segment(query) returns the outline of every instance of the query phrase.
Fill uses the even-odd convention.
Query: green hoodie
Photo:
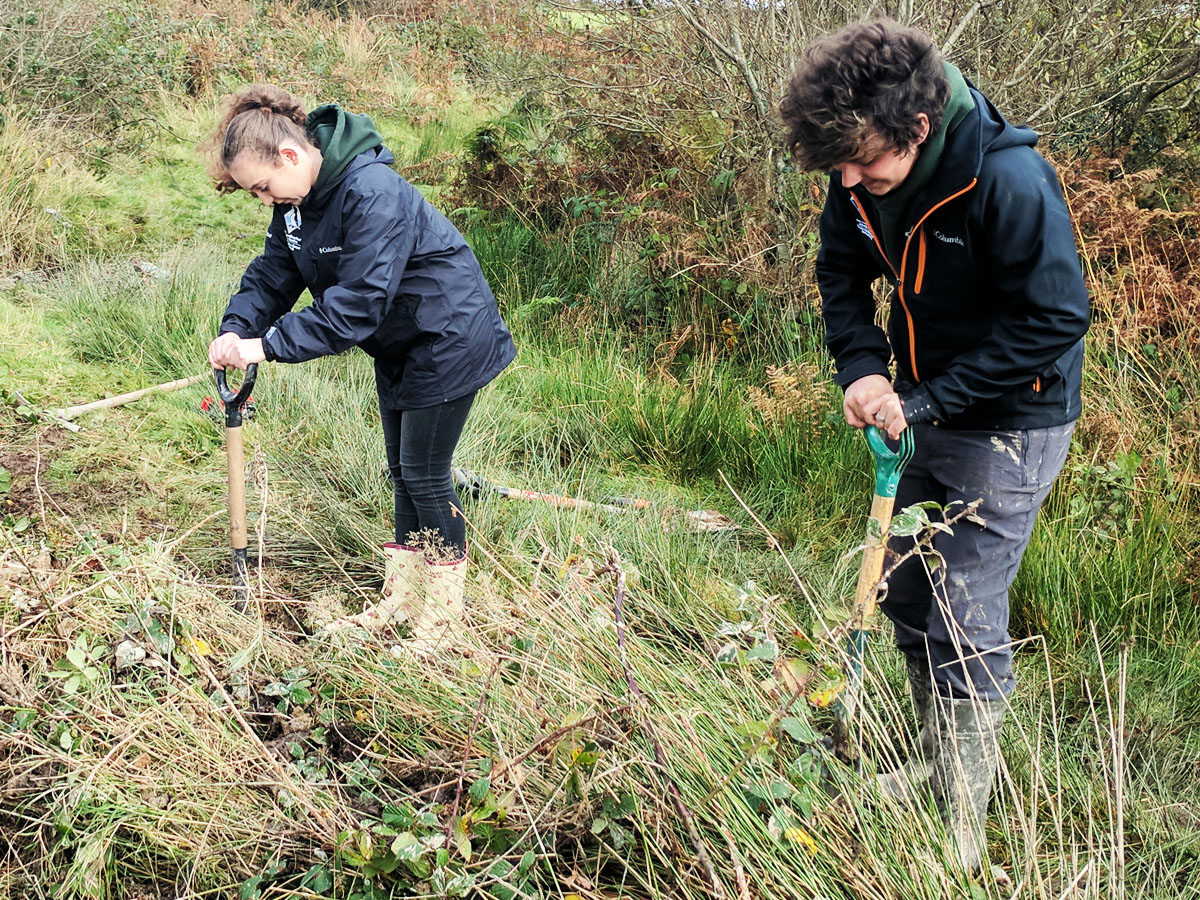
[[[314,109],[306,118],[306,129],[322,152],[323,160],[314,188],[320,187],[335,181],[358,155],[381,145],[384,141],[368,115],[347,112],[335,104],[327,104]]]
[[[965,79],[959,70],[948,62],[943,63],[950,86],[950,93],[939,130],[928,138],[919,148],[916,161],[908,177],[895,189],[882,197],[874,198],[874,205],[879,214],[882,237],[889,260],[899,267],[899,258],[905,243],[904,230],[913,200],[930,181],[940,163],[946,139],[976,106]]]

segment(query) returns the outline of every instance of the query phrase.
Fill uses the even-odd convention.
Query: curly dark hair
[[[859,157],[875,144],[906,151],[920,140],[919,112],[927,115],[931,134],[939,129],[950,91],[941,55],[929,34],[886,18],[857,22],[812,43],[802,55],[779,107],[788,135],[788,144],[796,165],[805,171],[824,170]]]
[[[228,168],[241,153],[250,151],[256,158],[266,161],[274,160],[284,139],[314,145],[306,130],[306,113],[302,105],[288,91],[269,85],[253,85],[228,98],[224,114],[215,131],[203,146],[213,153],[209,173],[219,193],[233,193],[241,188],[229,174]]]

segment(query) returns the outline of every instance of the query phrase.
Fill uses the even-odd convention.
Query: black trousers
[[[475,395],[471,395],[430,407],[405,410],[388,409],[381,404],[381,414],[388,464],[394,486],[395,506],[395,541],[402,544],[416,544],[418,534],[427,531],[439,535],[444,545],[458,558],[465,553],[465,521],[461,514],[461,502],[451,478],[451,461]]]

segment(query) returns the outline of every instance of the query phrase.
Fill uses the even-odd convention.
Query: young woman
[[[382,599],[356,616],[331,623],[333,631],[354,624],[369,628],[407,619],[416,646],[434,648],[461,623],[466,557],[465,525],[449,467],[475,393],[495,377],[515,356],[513,343],[474,254],[451,223],[390,167],[394,160],[369,118],[329,104],[307,113],[286,90],[255,85],[232,97],[212,141],[215,151],[212,174],[220,193],[247,190],[274,210],[263,253],[249,265],[207,352],[211,366],[243,368],[264,361],[295,363],[359,347],[373,357],[386,450],[395,494],[395,542],[386,544],[387,567]],[[291,309],[305,287],[311,292],[313,304],[297,312]]]

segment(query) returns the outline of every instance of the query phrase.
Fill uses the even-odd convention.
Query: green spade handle
[[[899,447],[893,450],[887,443],[882,432],[875,425],[869,425],[864,428],[867,441],[874,455],[875,463],[875,482],[874,495],[881,497],[895,498],[900,477],[905,467],[912,457],[914,450],[914,442],[911,428],[906,428],[899,438]]]

